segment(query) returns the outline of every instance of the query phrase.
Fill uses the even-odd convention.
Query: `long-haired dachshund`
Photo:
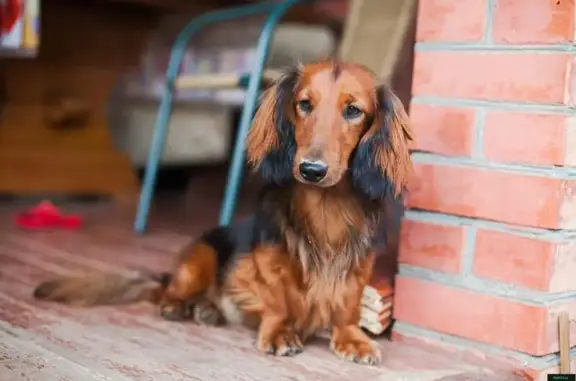
[[[379,85],[374,73],[357,64],[329,60],[297,67],[289,71],[265,92],[246,142],[246,151],[249,162],[266,183],[256,212],[251,216],[230,226],[213,229],[182,250],[175,271],[165,276],[139,276],[132,279],[109,275],[59,278],[40,284],[34,292],[35,298],[75,305],[123,303],[145,300],[159,303],[162,316],[174,320],[190,317],[203,324],[241,323],[258,327],[257,348],[263,352],[283,356],[301,352],[305,339],[328,327],[331,331],[331,348],[341,358],[365,364],[377,364],[381,357],[379,348],[358,326],[362,291],[372,275],[377,237],[387,230],[386,207],[399,198],[412,170],[409,147],[412,136],[405,110],[399,99],[388,88]]]

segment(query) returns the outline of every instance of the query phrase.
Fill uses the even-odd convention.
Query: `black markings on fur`
[[[236,243],[230,227],[225,226],[213,229],[203,234],[201,238],[201,241],[212,247],[216,253],[217,259],[217,279],[218,285],[222,285],[224,280],[225,274],[230,264],[233,260],[236,249]]]
[[[253,248],[254,234],[258,225],[258,216],[253,214],[227,226],[215,228],[203,234],[201,241],[212,247],[217,254],[217,259],[218,275],[217,273],[218,284],[221,286],[227,273],[238,255],[244,255],[251,252]]]
[[[163,287],[168,287],[172,280],[172,273],[168,273],[164,272],[166,273],[156,273],[158,274],[148,273],[144,275],[148,277],[152,280],[157,282]]]
[[[405,210],[402,196],[395,198],[390,198],[384,203],[383,208],[387,209],[386,214],[392,218],[384,218],[380,219],[372,239],[372,247],[376,252],[378,254],[385,253],[391,255],[395,255],[398,253],[390,253],[386,252],[390,244],[389,240],[398,240],[401,226],[401,220],[404,214]]]
[[[383,199],[394,195],[394,185],[389,177],[375,162],[376,151],[386,149],[389,144],[389,136],[391,119],[394,115],[393,104],[387,96],[388,89],[381,88],[377,90],[378,98],[378,112],[381,113],[381,125],[378,131],[371,137],[359,145],[356,149],[351,158],[351,173],[353,186],[366,197],[371,200]]]
[[[282,232],[275,223],[273,219],[266,212],[261,210],[257,214],[257,223],[256,223],[253,231],[252,238],[251,249],[254,250],[259,246],[263,244],[277,244],[282,242],[283,240]]]
[[[279,147],[270,152],[260,165],[259,172],[264,182],[282,185],[291,182],[293,178],[292,171],[292,166],[296,153],[296,143],[294,133],[294,126],[287,117],[286,113],[294,96],[294,91],[298,78],[299,74],[296,69],[286,74],[280,81],[277,90],[277,107],[275,111],[276,130],[278,137]]]
[[[56,281],[49,281],[42,283],[35,288],[33,292],[33,297],[37,299],[43,299],[49,296],[54,290],[58,286],[58,282]]]

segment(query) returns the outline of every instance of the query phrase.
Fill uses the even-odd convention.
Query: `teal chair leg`
[[[233,216],[236,203],[244,165],[244,142],[248,132],[257,103],[261,84],[262,74],[268,55],[271,39],[275,28],[279,20],[291,6],[302,0],[289,0],[282,3],[270,14],[260,35],[257,47],[255,61],[252,68],[238,129],[231,163],[229,169],[226,187],[219,222],[222,227],[229,224]]]
[[[220,221],[228,222],[231,218],[242,170],[243,158],[243,141],[248,129],[254,110],[263,67],[267,54],[271,36],[277,22],[292,5],[307,0],[287,0],[280,3],[276,2],[268,2],[231,8],[207,13],[191,21],[179,34],[173,46],[167,71],[165,84],[153,134],[142,186],[140,198],[134,225],[135,233],[142,234],[146,231],[150,209],[154,191],[159,163],[164,147],[172,109],[174,85],[186,48],[191,38],[204,27],[210,24],[269,12],[270,14],[258,44],[257,59],[249,82],[248,91],[232,160],[222,214]]]

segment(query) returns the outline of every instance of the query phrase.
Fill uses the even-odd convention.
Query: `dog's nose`
[[[328,165],[322,161],[311,161],[305,160],[300,163],[299,168],[300,173],[304,180],[315,183],[319,182],[324,179],[328,171]]]

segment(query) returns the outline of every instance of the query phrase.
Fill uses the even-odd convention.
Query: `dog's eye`
[[[350,105],[349,105],[344,109],[343,113],[343,117],[346,119],[353,119],[361,115],[362,114],[362,110],[361,110],[357,107]]]
[[[297,104],[298,108],[304,113],[306,114],[311,112],[312,110],[312,105],[310,100],[304,99],[297,102]]]

